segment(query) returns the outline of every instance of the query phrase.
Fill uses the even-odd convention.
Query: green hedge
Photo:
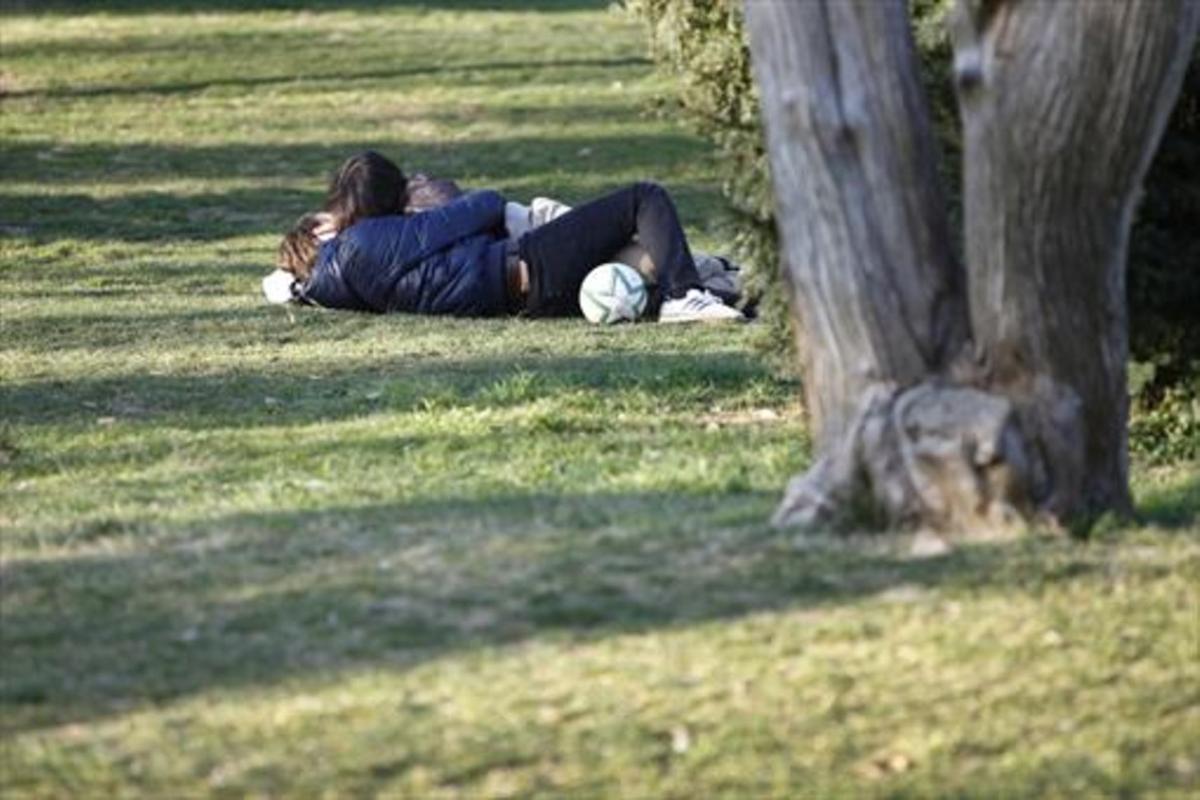
[[[796,362],[788,348],[779,343],[792,341],[785,298],[776,288],[779,276],[771,194],[757,98],[741,17],[740,0],[625,0],[626,7],[648,23],[652,53],[659,66],[670,73],[678,90],[674,99],[688,117],[717,147],[730,215],[729,236],[733,251],[745,268],[750,292],[763,298],[758,310],[767,323],[759,340],[763,353],[771,357],[780,371],[790,371]]]
[[[625,0],[626,7],[648,23],[652,52],[659,65],[673,75],[678,91],[673,101],[716,144],[722,164],[737,254],[748,266],[752,286],[763,292],[764,349],[784,365],[795,364],[786,346],[792,339],[779,281],[767,169],[756,96],[741,16],[742,0]],[[1135,369],[1135,405],[1146,411],[1164,402],[1192,407],[1200,369],[1200,242],[1193,228],[1200,216],[1200,57],[1193,56],[1182,96],[1149,177],[1132,238],[1129,277],[1132,355]],[[959,157],[961,151],[957,110],[950,77],[951,47],[943,20],[955,0],[911,0],[914,32],[940,143],[954,231],[960,230]]]

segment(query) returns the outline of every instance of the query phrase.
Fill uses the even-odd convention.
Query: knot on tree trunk
[[[774,517],[775,525],[820,528],[928,527],[944,533],[966,534],[1018,527],[1062,495],[1046,464],[1081,461],[1077,436],[1078,404],[1047,379],[1035,385],[1031,396],[1014,398],[972,386],[930,380],[905,388],[880,383],[868,388],[844,437],[821,457],[810,470],[792,480]],[[1042,413],[1046,394],[1058,399],[1049,418]]]

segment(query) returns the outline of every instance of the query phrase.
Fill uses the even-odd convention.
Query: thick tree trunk
[[[778,219],[785,220],[781,239],[793,304],[805,334],[806,399],[817,441],[823,449],[843,439],[866,388],[880,382],[913,383],[944,364],[966,341],[967,322],[960,267],[953,260],[937,166],[936,146],[903,0],[855,2],[752,2],[747,3],[747,17],[770,149]]]
[[[1127,325],[1125,279],[1128,236],[1137,194],[1179,91],[1200,16],[1200,5],[1192,0],[1028,0],[1005,2],[971,0],[957,8],[955,70],[964,129],[964,191],[970,316],[975,343],[993,363],[995,387],[1018,398],[1028,425],[1044,431],[1046,407],[1026,401],[1022,387],[1039,378],[1060,388],[1059,395],[1079,404],[1078,442],[1040,443],[1052,465],[1041,503],[1057,516],[1130,509],[1127,468]]]
[[[767,133],[786,273],[806,355],[806,390],[819,447],[815,467],[792,483],[776,517],[779,522],[821,526],[864,508],[878,521],[967,529],[1047,513],[1060,517],[1129,507],[1126,470],[1124,264],[1126,239],[1136,192],[1175,98],[1200,14],[1199,0],[960,0],[956,65],[966,124],[967,280],[952,261],[930,121],[921,90],[905,0],[747,0],[746,14]]]

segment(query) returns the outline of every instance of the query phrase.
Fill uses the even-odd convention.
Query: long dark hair
[[[346,160],[332,176],[324,208],[334,215],[338,229],[345,229],[361,219],[370,217],[401,214],[406,200],[407,179],[399,167],[389,159],[377,152],[368,150],[355,155]]]

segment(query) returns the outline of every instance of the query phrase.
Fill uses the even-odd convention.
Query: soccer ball
[[[635,321],[646,309],[648,297],[645,282],[639,273],[631,267],[616,262],[603,264],[595,268],[585,277],[579,292],[579,303],[583,314],[590,322],[598,324],[610,324],[622,321]]]

